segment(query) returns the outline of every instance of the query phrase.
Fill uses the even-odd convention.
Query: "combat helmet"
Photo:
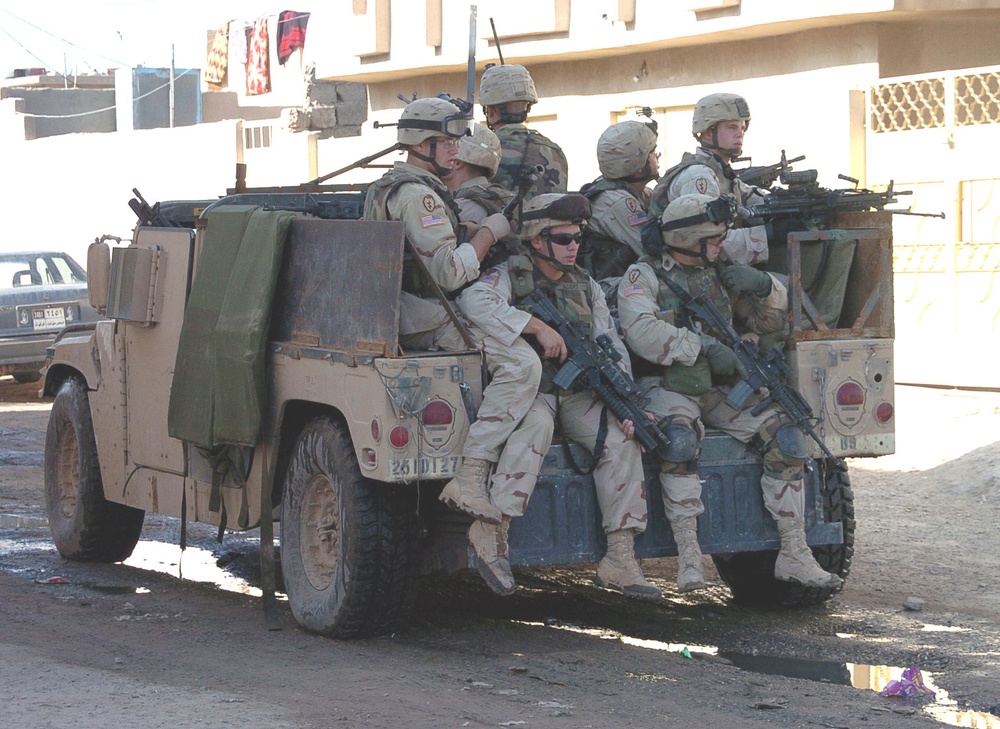
[[[486,169],[488,173],[487,178],[492,179],[497,172],[501,159],[501,145],[497,136],[484,125],[477,123],[472,125],[471,136],[466,136],[461,139],[456,159]]]
[[[670,203],[659,218],[651,218],[644,227],[642,233],[642,245],[647,254],[653,256],[662,255],[665,249],[699,257],[708,264],[706,239],[724,236],[731,224],[733,213],[732,200],[725,197],[716,198],[699,194],[681,195]]]
[[[523,65],[507,64],[491,66],[485,69],[480,82],[479,97],[480,103],[484,106],[493,106],[500,105],[513,101],[525,101],[531,104],[537,103],[538,99],[533,81],[527,69]]]
[[[520,221],[522,225],[520,236],[526,242],[549,228],[565,225],[582,224],[592,216],[590,204],[586,197],[578,194],[544,193],[533,197],[523,205]]]
[[[469,133],[469,115],[450,99],[439,97],[415,99],[404,108],[397,126],[397,141],[404,145],[417,145],[427,139],[438,136],[460,137]]]
[[[744,120],[748,128],[751,118],[748,105],[744,98],[736,94],[728,93],[716,93],[705,96],[697,102],[693,113],[692,128],[693,135],[698,138],[701,133],[713,127],[719,122],[733,120]]]
[[[649,124],[631,120],[617,123],[610,126],[601,134],[597,146],[597,156],[601,175],[610,180],[622,179],[626,180],[641,173],[645,167],[650,153],[655,150],[657,143],[657,136]]]

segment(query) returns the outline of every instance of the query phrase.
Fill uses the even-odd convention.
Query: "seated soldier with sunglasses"
[[[560,313],[596,338],[607,333],[621,353],[624,367],[629,359],[613,325],[599,285],[575,264],[582,236],[580,227],[590,216],[590,203],[581,195],[548,193],[535,196],[523,205],[521,238],[528,254],[516,255],[488,270],[458,298],[459,307],[476,326],[508,347],[518,343],[522,335],[532,335],[543,360],[541,384],[530,410],[507,441],[488,486],[488,499],[503,515],[499,524],[478,517],[468,531],[482,577],[496,593],[510,595],[516,590],[507,554],[507,533],[511,517],[523,516],[557,422],[564,436],[594,452],[594,479],[608,545],[607,555],[598,564],[595,583],[635,598],[658,599],[661,592],[645,580],[634,555],[634,537],[646,527],[647,513],[641,453],[630,420],[618,424],[591,389],[559,390],[551,381],[568,351],[560,334],[527,311],[522,302],[537,289],[545,291]]]

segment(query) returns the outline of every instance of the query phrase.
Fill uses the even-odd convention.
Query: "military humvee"
[[[53,540],[64,558],[109,562],[125,560],[138,542],[146,510],[236,530],[260,528],[265,585],[274,552],[270,540],[273,520],[280,522],[280,556],[285,590],[295,620],[308,630],[339,637],[381,634],[403,623],[420,574],[471,567],[466,517],[440,505],[435,496],[459,466],[463,441],[484,385],[479,354],[402,351],[397,341],[404,240],[400,223],[360,221],[362,194],[317,188],[306,192],[247,192],[212,201],[163,203],[160,216],[136,227],[132,240],[110,248],[105,238],[92,245],[88,269],[91,300],[109,319],[63,335],[50,351],[43,392],[54,397],[44,456],[47,505]],[[834,231],[793,234],[788,242],[794,298],[790,352],[793,375],[817,417],[816,430],[835,456],[873,456],[893,452],[891,229],[888,212],[845,215]],[[830,598],[834,590],[806,588],[773,580],[773,566],[780,538],[760,494],[761,460],[754,450],[721,433],[707,435],[699,463],[707,511],[699,518],[699,540],[739,604],[808,606]],[[569,468],[565,446],[554,445],[526,514],[510,526],[510,560],[515,567],[596,562],[606,549],[592,479]],[[846,578],[851,568],[855,522],[849,475],[817,450],[807,472],[807,538],[822,566]],[[822,325],[801,288],[801,250],[845,234],[857,241],[838,329]],[[676,555],[659,488],[648,488],[650,524],[635,546],[642,558]],[[647,483],[657,484],[658,463],[646,461]]]

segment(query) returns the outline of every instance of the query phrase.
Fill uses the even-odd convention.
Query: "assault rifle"
[[[804,218],[824,218],[835,212],[846,211],[866,212],[873,210],[897,214],[944,218],[944,213],[922,213],[898,209],[887,209],[886,206],[897,202],[897,196],[910,195],[912,191],[895,191],[891,180],[885,192],[877,192],[861,188],[835,189],[822,188],[812,182],[775,189],[758,203],[743,207],[738,207],[737,211],[743,220],[758,219],[769,220],[776,217],[793,216]],[[840,174],[839,178],[858,183],[853,179]]]
[[[514,213],[518,208],[522,202],[524,197],[545,172],[545,168],[542,165],[538,164],[533,166],[523,168],[521,173],[517,190],[515,195],[498,211],[510,220],[513,220]]]
[[[645,410],[648,400],[641,392],[632,378],[617,365],[622,356],[615,348],[609,336],[605,334],[593,339],[577,326],[563,316],[542,291],[536,290],[524,300],[531,308],[531,313],[557,330],[562,337],[570,353],[552,381],[561,389],[569,389],[581,377],[595,392],[619,421],[631,420],[635,429],[635,438],[649,452],[654,453],[662,459],[669,455],[670,441],[665,431],[666,422],[653,423],[649,421]]]
[[[128,204],[138,219],[137,227],[147,226],[160,227],[178,227],[176,223],[165,216],[160,209],[160,203],[158,202],[151,207],[143,197],[136,187],[132,191],[136,198],[128,200]]]
[[[781,179],[782,184],[790,184],[786,181],[788,173],[792,172],[791,164],[804,160],[806,156],[802,155],[790,160],[786,158],[786,152],[782,149],[780,161],[772,165],[764,166],[751,166],[738,171],[737,175],[740,180],[749,185],[768,189],[776,180]]]
[[[844,468],[842,461],[835,457],[816,432],[813,423],[815,417],[810,406],[800,393],[786,383],[785,379],[791,372],[779,348],[770,348],[764,351],[757,342],[742,338],[734,328],[729,320],[703,291],[694,297],[680,285],[667,279],[663,279],[680,299],[689,317],[697,318],[711,329],[721,342],[732,349],[746,372],[746,376],[732,388],[725,401],[727,405],[735,410],[740,410],[754,393],[766,394],[763,400],[751,409],[752,415],[758,415],[772,403],[776,404],[806,433],[816,442],[824,454],[839,468]]]

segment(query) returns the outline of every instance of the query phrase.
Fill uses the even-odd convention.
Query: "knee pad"
[[[658,423],[657,427],[665,434],[670,441],[670,445],[663,457],[666,462],[676,464],[687,464],[696,460],[700,452],[700,445],[701,435],[696,423],[685,417],[677,416],[669,416]]]
[[[811,455],[805,432],[795,424],[789,423],[779,427],[775,435],[774,443],[781,454],[789,458],[803,461]]]

